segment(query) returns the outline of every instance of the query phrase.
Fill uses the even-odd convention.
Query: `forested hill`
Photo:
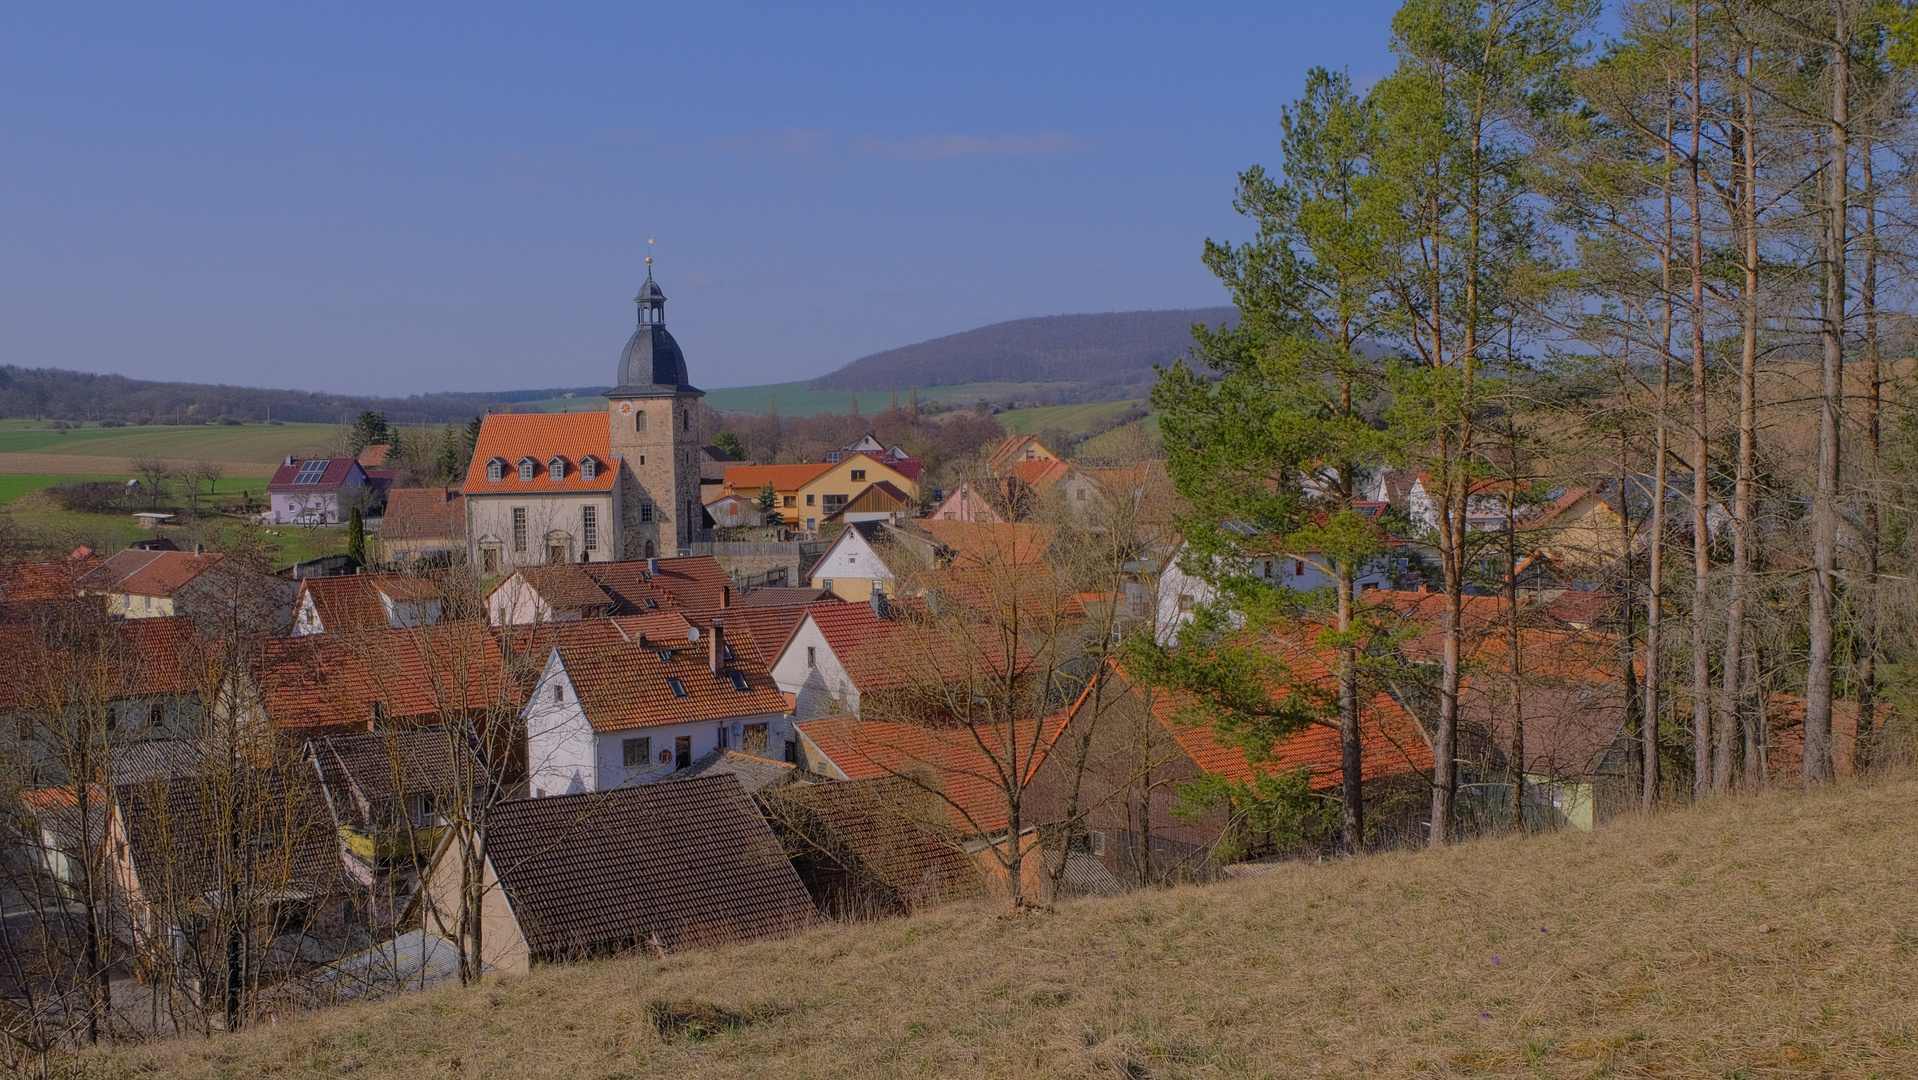
[[[1153,365],[1168,363],[1186,353],[1192,343],[1190,328],[1196,323],[1237,322],[1235,308],[1212,308],[1047,316],[999,323],[865,356],[811,383],[812,389],[860,391],[995,382],[1056,384],[1055,395],[1063,404],[1144,397],[1155,380]]]
[[[504,403],[541,400],[576,391],[572,388],[479,393],[437,393],[403,398],[328,394],[219,385],[151,381],[49,368],[28,368],[0,365],[0,417],[89,421],[116,420],[131,423],[174,423],[279,420],[293,422],[336,422],[367,410],[382,411],[392,423],[435,423],[463,421]],[[580,388],[576,392],[585,395],[597,394],[601,388]]]

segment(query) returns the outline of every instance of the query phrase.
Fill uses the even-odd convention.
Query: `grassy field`
[[[828,928],[779,943],[562,968],[327,1012],[229,1037],[135,1047],[82,1062],[88,1076],[249,1077],[1089,1077],[1900,1077],[1918,1075],[1918,870],[1908,852],[1918,821],[1918,783],[1903,781],[1805,796],[1785,792],[1627,821],[1597,832],[1478,842],[1445,851],[1282,866],[1251,880],[1068,903],[1051,912],[1011,920],[986,909],[949,909],[907,920]],[[662,1035],[649,1016],[703,1005],[731,1011],[742,1024],[702,1039]]]
[[[1017,409],[999,413],[999,418],[1010,432],[1028,434],[1055,427],[1075,434],[1089,430],[1096,424],[1124,412],[1140,402],[1136,400]]]
[[[127,459],[150,456],[182,461],[210,460],[233,464],[273,465],[289,454],[299,456],[318,451],[335,432],[331,425],[318,424],[159,426],[105,428],[90,426],[60,431],[43,422],[0,420],[0,454],[13,461],[22,455],[43,455],[55,458],[104,458]],[[72,468],[50,469],[46,472],[76,472]]]

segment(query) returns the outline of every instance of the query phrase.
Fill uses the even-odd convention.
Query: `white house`
[[[525,708],[530,792],[536,797],[606,790],[657,780],[715,749],[728,748],[763,756],[786,757],[793,736],[784,698],[748,638],[728,639],[720,619],[706,635],[691,629],[685,639],[557,646],[549,657]]]
[[[879,522],[856,522],[848,525],[831,547],[812,568],[810,585],[815,588],[828,590],[848,601],[865,602],[871,597],[876,582],[884,592],[893,592],[894,574],[877,551],[874,538],[879,535]]]
[[[1188,548],[1183,543],[1160,578],[1155,637],[1161,644],[1170,644],[1181,627],[1190,622],[1197,609],[1215,600],[1217,591],[1206,580],[1187,571],[1182,564]],[[1301,592],[1332,588],[1336,582],[1319,551],[1238,559],[1233,572],[1250,576],[1273,586]],[[1389,549],[1370,563],[1354,582],[1355,595],[1372,589],[1389,588],[1394,577],[1405,570],[1409,560],[1396,540]]]
[[[399,575],[354,575],[301,579],[294,612],[291,636],[412,627],[437,624],[443,615],[444,600],[440,589],[427,580]]]

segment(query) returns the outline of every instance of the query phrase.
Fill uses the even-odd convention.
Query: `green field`
[[[331,424],[273,424],[103,427],[83,426],[60,432],[44,421],[0,420],[0,454],[37,454],[132,458],[154,456],[175,460],[205,459],[226,462],[273,463],[290,454],[298,456],[319,450],[336,430]]]
[[[125,477],[98,475],[5,474],[0,474],[0,506],[11,504],[22,496],[60,483],[112,481],[123,482]]]
[[[1120,414],[1140,402],[1134,400],[1009,410],[999,414],[999,418],[1010,433],[1031,434],[1050,428],[1059,428],[1075,435],[1091,429],[1097,424]]]

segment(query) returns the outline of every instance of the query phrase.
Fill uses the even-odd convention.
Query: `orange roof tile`
[[[888,776],[907,776],[939,792],[947,804],[948,826],[963,835],[988,834],[1005,829],[1008,823],[1007,788],[1028,783],[1069,718],[1063,712],[1043,719],[997,725],[938,727],[865,720],[843,715],[796,723],[797,729],[852,781]]]
[[[161,597],[171,597],[181,588],[218,563],[223,557],[217,554],[198,555],[181,551],[152,551],[128,549],[113,556],[78,579],[75,585],[83,591]]]
[[[821,462],[775,465],[731,465],[726,468],[723,489],[727,491],[757,492],[769,484],[777,491],[792,491],[804,486],[833,468],[834,464]]]
[[[1035,564],[1042,561],[1057,535],[1057,526],[1026,523],[996,523],[933,519],[924,519],[915,523],[941,543],[957,552],[957,564],[975,566],[1017,564]]]
[[[109,625],[105,634],[95,638],[87,625],[68,626],[57,622],[46,626],[16,625],[0,628],[0,655],[7,659],[0,667],[0,708],[9,709],[29,705],[42,695],[70,702],[75,696],[75,666],[105,662],[105,681],[90,685],[108,701],[190,693],[195,687],[192,664],[198,650],[194,623],[185,617],[119,620]],[[80,631],[70,636],[61,632],[67,628]]]
[[[749,638],[727,638],[734,659],[715,675],[708,663],[708,640],[698,641],[581,645],[561,644],[556,652],[594,730],[604,732],[739,716],[784,713],[786,703]],[[686,694],[678,697],[667,680],[676,678]],[[738,672],[746,686],[742,691],[727,672]]]
[[[610,452],[610,420],[603,412],[539,414],[498,414],[485,416],[462,492],[468,496],[530,492],[563,492],[612,491],[617,479]],[[547,464],[555,456],[567,463],[562,480],[550,480]],[[535,464],[532,481],[520,481],[517,469],[522,458],[531,458]],[[579,463],[590,455],[598,464],[593,480],[582,480]],[[496,482],[487,480],[487,463],[496,459],[504,463],[502,479]]]
[[[1072,465],[1062,461],[1035,458],[1016,462],[1007,469],[1007,474],[1017,478],[1035,490],[1045,490],[1054,486],[1072,472]]]
[[[430,723],[488,708],[517,709],[522,689],[507,679],[500,645],[481,622],[443,622],[432,626],[381,630],[345,637],[326,634],[269,640],[261,677],[265,712],[276,727],[287,729],[323,728],[366,731],[375,721]]]

